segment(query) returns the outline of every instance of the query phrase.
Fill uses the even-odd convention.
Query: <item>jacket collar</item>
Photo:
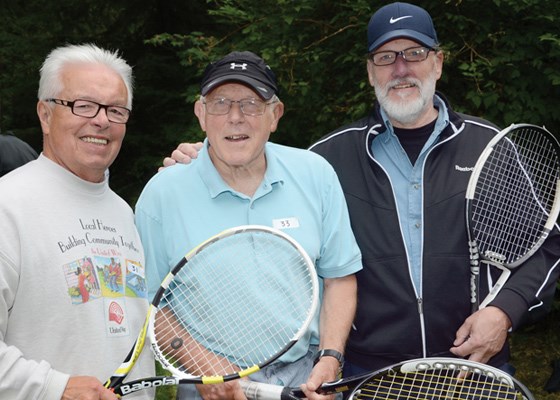
[[[368,131],[367,129],[368,139],[368,143],[371,143],[377,134],[385,132],[387,128],[381,114],[381,108],[379,103],[376,99],[373,111],[368,115],[367,121]],[[443,101],[447,108],[450,124],[454,125],[457,128],[461,127],[464,123],[464,118],[458,113],[453,110],[445,95],[440,92],[436,91],[436,95]],[[441,135],[441,139],[445,139],[454,134],[454,129],[444,129]]]

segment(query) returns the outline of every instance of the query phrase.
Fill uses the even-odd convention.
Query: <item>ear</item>
[[[374,87],[374,81],[375,83],[374,76],[374,65],[372,61],[368,60],[366,61],[367,65],[368,80],[370,84],[370,86]]]
[[[37,112],[40,122],[43,133],[46,135],[50,133],[50,124],[52,116],[53,110],[49,105],[47,105],[45,101],[38,101],[37,106]]]
[[[206,132],[205,124],[206,112],[204,104],[199,100],[197,100],[194,105],[194,112],[198,119],[200,127],[201,127],[202,131]]]
[[[273,119],[272,119],[270,128],[270,132],[275,132],[277,129],[279,121],[283,115],[284,113],[284,105],[280,100],[279,102],[273,105],[273,109],[272,111],[273,115]]]
[[[436,74],[438,81],[441,77],[443,68],[444,58],[444,52],[440,50],[436,52],[436,61],[435,59],[436,66],[437,76]]]

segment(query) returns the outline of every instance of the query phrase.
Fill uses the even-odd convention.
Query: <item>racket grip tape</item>
[[[292,400],[298,398],[292,395],[289,387],[286,387],[247,380],[240,380],[239,382],[248,400]]]

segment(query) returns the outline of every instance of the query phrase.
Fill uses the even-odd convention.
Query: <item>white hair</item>
[[[111,51],[100,48],[92,44],[84,44],[80,45],[68,45],[59,47],[52,50],[46,58],[40,70],[40,77],[38,93],[38,100],[44,100],[57,97],[64,88],[61,79],[61,72],[64,67],[69,64],[83,63],[90,64],[101,64],[106,66],[115,71],[123,80],[128,93],[127,108],[132,109],[133,87],[133,81],[132,68],[124,59],[120,57],[117,51]]]

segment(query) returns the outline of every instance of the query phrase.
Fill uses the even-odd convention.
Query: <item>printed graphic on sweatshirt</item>
[[[108,337],[112,337],[125,336],[130,334],[127,315],[125,311],[126,307],[125,303],[126,299],[122,298],[121,299],[113,298],[104,298],[104,309],[106,325],[106,333]]]
[[[132,297],[147,298],[147,286],[145,276],[145,272],[144,268],[140,263],[130,260],[125,260],[126,268],[126,297]]]
[[[137,298],[147,298],[147,288],[144,268],[141,262],[127,258],[136,253],[141,257],[141,248],[136,245],[135,241],[122,235],[120,230],[99,218],[89,219],[78,218],[76,225],[76,230],[72,232],[63,240],[57,240],[57,246],[61,253],[71,256],[71,261],[62,266],[68,293],[72,304],[78,305],[102,298],[117,299],[126,297]],[[116,302],[111,313],[109,302],[105,308],[108,316],[113,316],[112,322],[118,323],[118,307],[125,311],[124,302]]]
[[[102,292],[104,297],[122,297],[124,294],[124,286],[122,264],[119,257],[103,257],[97,256],[94,257],[96,264],[96,270],[99,272],[102,284]]]
[[[90,257],[84,257],[80,259],[63,266],[64,273],[68,287],[68,293],[73,304],[81,304],[99,298],[101,295],[101,291],[99,281]]]

